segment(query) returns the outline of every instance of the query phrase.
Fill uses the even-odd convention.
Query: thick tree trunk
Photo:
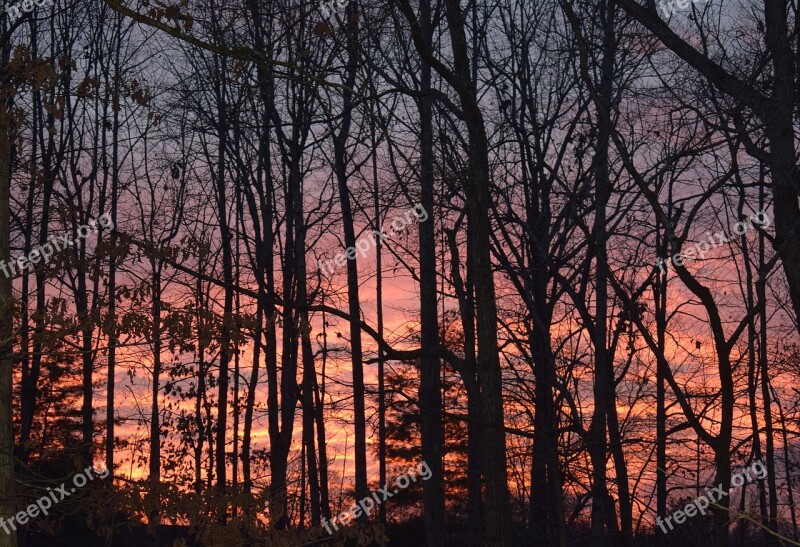
[[[715,547],[728,547],[728,529],[730,522],[729,514],[730,498],[727,496],[722,496],[713,508],[713,534],[712,545]],[[715,486],[722,486],[724,492],[730,492],[731,474],[729,444],[725,445],[724,441],[715,447],[715,463],[716,473],[714,483]]]
[[[532,186],[526,193],[526,214],[529,227],[527,253],[530,263],[530,277],[526,277],[530,312],[534,319],[529,332],[529,340],[535,380],[535,406],[529,510],[529,546],[545,544],[566,547],[566,529],[558,450],[558,420],[553,399],[556,376],[556,363],[551,344],[552,305],[548,300],[548,289],[552,281],[550,249],[552,244],[549,236],[552,219],[548,189],[537,185],[547,177],[529,177],[524,173],[525,181]],[[521,135],[521,141],[528,137]]]
[[[430,95],[431,83],[431,66],[422,59],[421,76],[421,87],[422,95],[419,101],[421,132],[421,164],[420,168],[421,204],[429,218],[419,224],[420,270],[420,316],[421,348],[425,354],[420,360],[420,382],[419,393],[421,428],[422,457],[431,470],[431,478],[423,483],[424,519],[427,547],[439,547],[444,545],[445,518],[445,505],[443,471],[444,434],[442,420],[442,406],[441,364],[436,354],[439,344],[439,326],[437,312],[434,197],[433,148],[433,113]],[[432,26],[430,0],[420,0],[420,16],[422,31],[427,47],[431,47]]]
[[[485,479],[486,497],[483,503],[487,542],[491,545],[501,547],[512,544],[511,523],[507,481],[506,453],[502,388],[502,374],[498,356],[497,333],[497,312],[491,259],[490,222],[489,214],[490,206],[489,188],[491,181],[488,153],[488,145],[482,113],[479,107],[475,87],[469,73],[470,64],[462,11],[458,0],[445,0],[445,7],[454,59],[456,85],[460,98],[469,137],[469,170],[465,184],[467,218],[473,237],[469,238],[471,265],[475,278],[475,301],[477,345],[477,376],[481,388],[482,412],[481,421],[486,422],[485,435],[481,440],[483,452],[483,472]]]
[[[592,465],[592,490],[591,541],[593,547],[602,547],[610,544],[605,528],[609,523],[609,531],[614,532],[616,527],[616,519],[607,488],[606,477],[607,436],[606,431],[610,401],[609,385],[613,383],[611,361],[607,347],[608,295],[608,270],[606,218],[606,209],[611,189],[609,174],[609,149],[611,128],[606,118],[602,117],[598,122],[598,132],[594,162],[596,210],[593,234],[596,256],[595,327],[593,338],[595,361],[593,399],[594,406],[588,438],[588,450]],[[603,52],[599,98],[605,111],[609,111],[613,89],[614,46],[615,42],[613,5],[609,2],[604,5],[601,13],[603,29]]]
[[[556,545],[566,547],[566,533],[558,452],[558,435],[553,396],[553,380],[555,376],[555,359],[551,351],[549,327],[550,323],[549,310],[544,310],[542,305],[537,312],[543,319],[544,328],[535,327],[531,336],[531,344],[534,367],[536,402],[534,421],[533,457],[531,473],[531,487],[529,517],[531,537],[529,545]],[[545,297],[546,286],[538,286],[542,291],[541,297]]]
[[[788,33],[787,22],[788,13],[786,0],[764,0],[765,28],[765,44],[771,58],[774,73],[771,104],[765,106],[761,114],[770,144],[770,151],[775,233],[775,247],[780,254],[800,331],[800,207],[797,202],[800,191],[800,176],[796,165],[797,157],[795,149],[794,112],[797,98],[794,94],[796,69]]]

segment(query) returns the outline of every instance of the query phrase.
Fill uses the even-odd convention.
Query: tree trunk
[[[116,267],[117,257],[114,251],[117,240],[117,215],[119,191],[119,109],[114,109],[111,159],[112,163],[111,168],[112,172],[110,198],[111,203],[110,210],[111,221],[115,229],[110,232],[109,247],[111,251],[109,255],[108,300],[108,313],[106,321],[106,331],[108,339],[107,386],[106,393],[106,428],[105,461],[107,470],[113,470],[115,425],[114,421],[115,401],[116,348],[118,342],[116,336]],[[118,38],[115,50],[115,72],[120,74],[121,68],[120,58],[123,41]],[[117,36],[121,36],[122,23],[123,19],[122,14],[115,14]],[[113,85],[114,95],[114,100],[119,102],[119,91],[120,79],[116,78]],[[113,484],[113,472],[108,477],[109,482]]]
[[[253,338],[253,353],[251,374],[247,389],[242,439],[242,468],[244,493],[246,498],[246,515],[250,517],[250,511],[252,491],[252,482],[250,465],[251,455],[251,443],[253,416],[260,363],[261,353],[263,315],[262,303],[260,299],[257,303],[256,320],[256,331]]]
[[[772,401],[770,389],[770,378],[768,366],[768,357],[767,320],[768,312],[766,304],[767,300],[765,282],[760,279],[756,284],[757,298],[761,305],[759,315],[760,329],[758,358],[760,370],[761,390],[764,409],[763,415],[764,421],[765,445],[765,464],[767,471],[767,483],[769,502],[769,515],[767,527],[772,534],[765,532],[765,545],[778,546],[777,536],[778,528],[778,497],[776,481],[774,435],[772,412]],[[759,263],[763,266],[765,259],[763,243],[759,250],[760,256]]]
[[[83,400],[81,410],[81,419],[82,441],[80,450],[82,466],[92,465],[94,448],[93,437],[94,431],[93,416],[94,412],[93,395],[93,376],[94,354],[92,345],[95,319],[88,302],[88,292],[86,280],[87,274],[85,263],[86,253],[84,241],[75,252],[79,257],[76,275],[78,284],[75,294],[77,316],[81,326],[81,344],[82,382]]]
[[[203,490],[202,475],[202,454],[205,435],[205,427],[202,414],[202,406],[206,391],[205,377],[206,379],[204,331],[205,327],[203,319],[203,289],[201,277],[197,277],[195,290],[196,298],[196,332],[198,342],[197,355],[198,368],[197,377],[197,389],[195,401],[195,420],[197,431],[197,443],[195,447],[195,479],[194,492],[199,496]],[[202,264],[202,255],[200,259]]]
[[[798,203],[800,180],[796,163],[794,124],[794,112],[797,99],[794,94],[796,70],[794,57],[788,35],[787,20],[787,0],[764,0],[765,28],[765,45],[771,59],[774,73],[771,104],[765,106],[761,114],[770,144],[770,151],[775,227],[775,247],[781,257],[788,283],[789,291],[800,329],[800,207]],[[794,96],[794,102],[787,99]]]
[[[366,462],[366,429],[365,396],[360,318],[361,317],[357,261],[350,258],[347,262],[347,286],[353,386],[355,451],[355,490],[357,499],[368,497]],[[346,89],[343,93],[342,122],[340,132],[334,137],[334,170],[338,189],[342,218],[345,247],[355,249],[356,241],[353,215],[347,181],[347,154],[346,147],[350,134],[353,106],[352,94]],[[359,33],[357,2],[352,2],[346,7],[347,57],[345,85],[349,90],[353,88],[358,67],[358,31]]]
[[[666,270],[657,272],[653,288],[653,297],[655,301],[655,313],[657,346],[656,357],[657,361],[656,380],[656,516],[663,521],[667,516],[666,439],[666,397],[665,370],[668,365],[665,358],[667,317],[667,297],[668,277]],[[656,253],[658,257],[666,256],[668,251],[667,238],[667,229],[661,232],[659,228],[660,224],[657,220],[656,229]],[[666,535],[657,533],[659,547],[667,545]]]
[[[13,323],[14,309],[12,287],[12,278],[0,274],[0,324],[0,518],[7,520],[14,515],[14,495],[15,489],[13,449],[14,443],[12,420],[12,396],[14,327]],[[10,190],[11,186],[12,152],[11,146],[12,120],[9,109],[10,98],[0,95],[0,156],[0,260],[10,262]],[[0,533],[0,547],[13,547],[17,545],[17,533],[12,529],[10,534]],[[2,55],[0,66],[5,67],[9,61],[10,47],[7,43],[2,45]],[[0,75],[0,81],[6,85],[7,76],[3,71]]]
[[[603,116],[598,122],[598,132],[594,162],[596,210],[593,234],[596,256],[596,283],[595,330],[593,338],[595,361],[593,400],[594,405],[588,437],[588,450],[592,465],[592,488],[591,543],[593,547],[603,547],[610,543],[604,527],[609,523],[609,532],[616,533],[616,519],[607,488],[606,477],[606,428],[610,403],[608,387],[613,381],[610,356],[607,347],[608,297],[608,270],[606,218],[606,209],[611,189],[609,174],[609,150],[611,126]],[[609,111],[613,89],[614,47],[615,43],[613,3],[607,1],[601,8],[603,39],[603,55],[601,69],[600,100],[605,111]]]
[[[215,83],[215,91],[218,117],[219,121],[217,128],[219,143],[217,170],[215,181],[222,255],[222,263],[225,286],[223,314],[220,336],[217,418],[217,423],[215,449],[217,489],[219,494],[224,496],[226,489],[226,430],[227,426],[230,349],[230,331],[233,307],[233,278],[232,239],[228,223],[226,185],[227,169],[226,152],[228,128],[226,95],[226,87],[222,78],[217,76]],[[218,60],[218,74],[225,74],[228,60],[221,56]],[[223,498],[220,505],[218,518],[224,522],[226,515],[226,503]]]
[[[385,360],[383,351],[379,349],[377,357],[378,371],[378,439],[379,482],[382,486],[387,483],[386,440],[387,433],[386,422]],[[382,239],[377,237],[375,249],[376,277],[376,308],[378,336],[383,339],[384,335],[383,302]],[[375,227],[379,226],[381,210],[379,199],[380,191],[377,156],[378,144],[376,136],[375,117],[370,115],[370,127],[372,150],[373,205],[374,209]],[[385,526],[387,521],[387,503],[381,503],[379,507],[379,522]]]
[[[511,523],[507,479],[504,415],[502,396],[502,374],[498,356],[497,333],[497,313],[491,259],[489,187],[491,183],[487,140],[483,118],[478,102],[475,87],[469,73],[470,64],[462,11],[458,0],[445,0],[445,7],[456,74],[456,82],[469,138],[469,171],[465,183],[467,218],[473,237],[469,237],[470,256],[475,278],[475,306],[477,330],[477,377],[481,387],[482,421],[486,422],[485,435],[481,440],[483,452],[483,469],[486,485],[486,497],[483,505],[486,530],[486,540],[491,546],[503,547],[511,544]]]
[[[298,169],[293,171],[290,181],[294,203],[295,251],[294,256],[297,275],[296,291],[299,308],[297,312],[299,341],[302,349],[303,374],[302,405],[303,412],[302,421],[303,427],[302,438],[305,449],[310,498],[311,525],[316,526],[320,521],[320,490],[314,437],[315,409],[313,394],[316,375],[313,351],[310,339],[310,328],[307,307],[310,303],[308,299],[306,252],[306,228],[304,216],[304,191],[302,178]],[[300,497],[305,498],[304,490]],[[301,510],[301,520],[304,515]]]
[[[315,411],[319,457],[320,496],[321,516],[328,520],[331,520],[330,502],[328,482],[328,466],[325,428],[324,411],[324,397],[325,361],[323,356],[323,361],[321,374],[323,381],[322,390],[315,377],[313,386],[315,401]]]
[[[431,82],[431,67],[426,61],[421,60],[421,87],[422,95],[419,100],[421,130],[420,161],[421,204],[429,218],[424,222],[419,222],[420,316],[421,348],[425,355],[420,358],[420,383],[418,396],[420,408],[422,456],[431,471],[431,478],[423,482],[424,520],[427,547],[439,547],[444,545],[445,517],[445,503],[443,471],[444,434],[442,420],[442,393],[440,360],[436,355],[439,345],[439,328],[437,312],[434,195],[433,150],[433,121],[432,100],[430,96]],[[420,20],[426,47],[431,48],[432,29],[430,0],[420,0]]]
[[[152,318],[151,328],[153,349],[153,367],[151,393],[150,453],[149,463],[150,509],[148,516],[149,523],[155,527],[156,542],[159,536],[160,512],[160,467],[161,463],[160,442],[160,420],[159,405],[161,358],[161,263],[154,257],[151,261],[152,275],[152,304],[151,308]]]

